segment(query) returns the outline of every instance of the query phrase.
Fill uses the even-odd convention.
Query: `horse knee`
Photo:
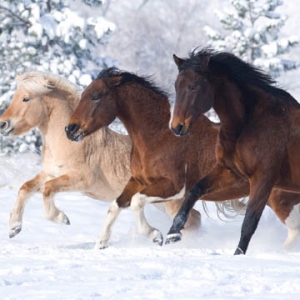
[[[113,201],[110,206],[108,210],[108,214],[113,214],[113,215],[117,213],[120,209],[120,207],[117,202],[118,201]]]
[[[18,195],[18,196],[22,198],[27,198],[25,197],[29,194],[27,193],[30,193],[29,189],[25,183],[24,186],[23,184],[19,190]]]
[[[138,193],[134,195],[131,200],[130,206],[133,211],[140,211],[145,205],[145,196],[144,196],[139,193]]]
[[[46,198],[47,198],[51,197],[53,193],[52,191],[52,187],[50,183],[46,182],[43,187],[42,192],[43,196]]]
[[[25,182],[20,188],[18,192],[18,197],[24,199],[25,199],[32,193],[38,190],[39,189],[39,185],[37,185],[36,181],[32,180],[31,181]]]

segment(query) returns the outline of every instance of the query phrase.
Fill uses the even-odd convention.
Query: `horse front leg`
[[[10,214],[9,223],[9,237],[12,238],[16,236],[22,229],[22,220],[25,207],[27,201],[32,194],[39,191],[41,187],[45,181],[47,177],[47,173],[41,172],[32,179],[24,183],[21,187],[18,192],[18,196],[13,208]]]
[[[157,180],[153,183],[132,197],[131,207],[135,215],[137,223],[139,233],[151,239],[155,243],[159,245],[163,245],[163,237],[160,231],[149,224],[145,217],[144,212],[144,208],[146,203],[155,203],[155,202],[179,200],[184,196],[185,192],[185,188],[183,185],[182,190],[175,194],[173,184],[168,178],[162,178]]]
[[[72,173],[65,174],[53,179],[46,181],[42,189],[42,193],[44,202],[44,207],[45,215],[46,219],[56,223],[64,224],[69,225],[70,223],[69,219],[64,212],[58,209],[55,204],[54,199],[55,194],[59,192],[72,191],[84,190],[87,184],[86,183],[83,175],[72,172]]]
[[[180,231],[183,229],[189,214],[195,203],[199,199],[209,201],[221,201],[240,198],[247,196],[249,193],[249,185],[247,181],[239,177],[229,170],[217,164],[216,164],[206,176],[197,183],[189,190],[183,203],[178,213],[174,219],[171,227],[167,235],[166,244],[173,243],[180,241],[182,235]]]
[[[273,187],[274,185],[274,180],[271,180],[270,177],[266,178],[265,176],[255,176],[255,178],[250,178],[250,195],[241,231],[241,236],[238,245],[234,254],[235,255],[245,254],[247,250],[250,241],[256,229],[264,209],[267,203]]]
[[[195,230],[200,228],[201,224],[201,215],[199,211],[193,208],[190,212],[186,223],[185,224],[184,229],[187,230]],[[172,221],[177,214],[185,198],[184,197],[180,200],[176,200],[166,201],[164,204],[165,209]]]
[[[103,249],[108,247],[108,243],[111,233],[112,227],[116,220],[122,208],[126,208],[126,207],[130,206],[132,197],[135,194],[143,187],[139,184],[132,176],[129,181],[126,185],[121,194],[117,199],[113,201],[109,208],[102,230],[97,240],[95,245],[95,249]]]

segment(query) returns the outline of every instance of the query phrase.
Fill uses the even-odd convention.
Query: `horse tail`
[[[244,215],[247,207],[247,204],[248,198],[241,198],[243,199],[228,200],[219,202],[215,202],[215,204],[217,211],[217,215],[219,219],[224,221],[223,217],[227,218],[228,219],[232,219],[238,216],[239,215]],[[206,201],[202,201],[202,203],[204,211],[208,217],[210,217],[209,210],[207,206]]]

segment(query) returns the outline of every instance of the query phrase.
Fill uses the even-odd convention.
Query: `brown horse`
[[[213,107],[219,117],[221,124],[216,147],[216,156],[217,162],[208,174],[191,188],[169,232],[167,242],[174,242],[180,239],[180,231],[183,227],[187,216],[196,201],[207,194],[218,191],[225,186],[234,193],[236,181],[242,179],[250,184],[250,196],[241,232],[241,237],[235,254],[244,254],[256,229],[264,208],[269,198],[269,203],[278,216],[290,229],[287,243],[300,234],[300,220],[299,211],[300,195],[292,193],[300,193],[300,105],[290,94],[283,90],[274,86],[274,81],[267,75],[233,55],[229,53],[218,53],[208,49],[191,52],[189,58],[183,59],[173,56],[179,72],[175,85],[176,91],[176,101],[171,126],[175,134],[184,136],[187,132],[193,129],[199,117]],[[273,195],[279,201],[274,201]],[[297,208],[293,209],[296,204]]]
[[[4,135],[19,135],[37,126],[43,138],[42,161],[42,171],[32,179],[22,185],[19,191],[18,196],[9,220],[9,234],[12,238],[22,230],[22,218],[26,202],[32,193],[41,192],[43,196],[46,218],[52,221],[65,224],[70,224],[67,216],[55,206],[54,197],[56,193],[64,191],[79,191],[93,198],[108,202],[112,201],[120,194],[131,175],[130,164],[131,141],[129,136],[119,134],[105,127],[90,136],[82,143],[76,144],[67,139],[64,129],[80,99],[81,91],[69,81],[65,79],[52,74],[41,72],[30,72],[17,76],[18,87],[9,106],[0,119],[0,132]],[[179,208],[178,201],[169,201],[165,206],[167,213],[173,218]],[[190,217],[189,226],[194,227],[200,223],[200,215],[195,211]]]
[[[147,222],[143,212],[143,208],[146,202],[152,202],[165,201],[176,198],[181,199],[195,182],[209,171],[215,162],[214,149],[218,131],[213,123],[203,116],[199,117],[187,136],[183,138],[176,137],[169,128],[170,112],[170,106],[167,95],[148,80],[128,72],[122,72],[113,68],[109,68],[102,71],[97,78],[86,89],[83,93],[79,104],[70,120],[70,124],[66,128],[66,132],[69,138],[74,141],[79,141],[94,132],[98,129],[108,125],[117,117],[123,122],[132,140],[133,146],[131,157],[131,164],[132,176],[121,194],[111,206],[105,224],[106,229],[99,236],[98,244],[100,248],[105,246],[110,236],[111,228],[121,209],[130,206],[135,213],[140,233],[145,234],[156,242],[162,244],[162,236],[158,230],[151,227]],[[248,183],[241,179],[236,182],[239,197],[249,194]],[[235,195],[231,193],[231,198],[227,198],[226,189],[220,193],[208,195],[210,200],[217,200],[236,199]]]

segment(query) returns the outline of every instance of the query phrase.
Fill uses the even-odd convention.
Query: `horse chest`
[[[236,142],[235,144],[229,143],[224,143],[220,142],[217,144],[216,151],[216,159],[218,163],[218,164],[227,169],[229,169],[236,174],[241,177],[247,177],[247,167],[244,163],[240,158],[238,154]]]
[[[43,162],[43,167],[44,171],[51,175],[55,177],[58,177],[66,173],[67,173],[67,171],[64,164],[60,164],[55,161],[51,160],[47,160],[46,162]]]

